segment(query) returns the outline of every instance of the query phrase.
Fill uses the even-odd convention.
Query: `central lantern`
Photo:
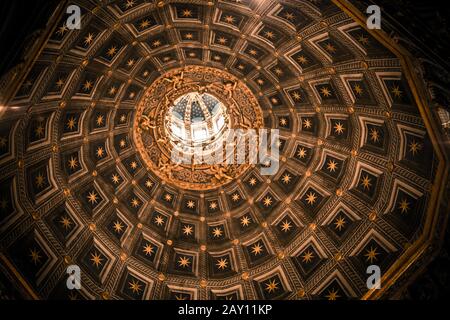
[[[175,100],[173,105],[169,109],[166,115],[166,129],[169,135],[171,143],[185,147],[195,147],[199,145],[207,145],[221,139],[228,128],[229,122],[225,105],[216,97],[208,93],[191,92],[182,95]]]

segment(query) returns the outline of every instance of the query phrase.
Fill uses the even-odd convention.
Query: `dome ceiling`
[[[24,283],[25,293],[33,298],[120,299],[312,299],[375,298],[392,295],[402,287],[396,280],[409,281],[425,253],[437,220],[441,184],[447,182],[447,169],[434,125],[424,106],[426,102],[408,57],[380,33],[369,31],[360,25],[359,15],[337,1],[152,1],[134,0],[97,2],[77,0],[83,14],[81,30],[69,30],[62,15],[10,105],[25,112],[6,113],[0,123],[1,205],[2,265]],[[169,162],[166,116],[169,110],[186,124],[213,123],[211,118],[223,113],[225,124],[235,128],[279,128],[280,166],[275,176],[260,175],[261,164],[234,166],[204,166],[194,169]],[[367,265],[378,264],[383,272],[385,286],[378,292],[366,288]],[[77,292],[66,290],[66,267],[72,263],[81,266],[83,288]],[[203,96],[189,97],[190,92],[199,92]]]

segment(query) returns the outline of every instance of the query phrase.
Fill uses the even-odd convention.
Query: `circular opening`
[[[177,98],[169,109],[166,119],[166,126],[172,141],[178,146],[189,147],[194,147],[200,145],[205,145],[213,142],[217,140],[222,136],[224,131],[228,128],[228,118],[226,112],[226,108],[224,104],[214,96],[208,93],[190,92]]]

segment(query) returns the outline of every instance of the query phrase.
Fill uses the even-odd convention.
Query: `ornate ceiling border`
[[[175,185],[182,188],[194,190],[206,190],[215,189],[226,184],[244,174],[252,165],[248,163],[240,164],[231,159],[233,164],[229,165],[224,161],[216,164],[196,163],[190,158],[195,156],[187,155],[189,162],[177,164],[172,157],[174,150],[172,138],[167,131],[168,123],[167,115],[174,101],[182,95],[192,92],[206,92],[218,98],[226,106],[227,119],[232,119],[228,129],[256,130],[263,127],[263,113],[256,98],[251,91],[241,80],[227,72],[216,68],[195,65],[170,70],[155,80],[147,90],[141,102],[137,105],[136,114],[133,126],[133,135],[137,148],[145,163],[148,170],[153,172],[167,183]],[[221,140],[219,135],[216,148],[224,149],[223,142],[229,141],[225,135]],[[205,144],[204,148],[209,148],[212,144]],[[227,159],[235,156],[226,154]],[[233,135],[227,137],[233,139]],[[245,157],[248,158],[248,151]]]

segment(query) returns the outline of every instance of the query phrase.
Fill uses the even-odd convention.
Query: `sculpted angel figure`
[[[146,115],[142,115],[141,117],[141,121],[140,125],[142,129],[146,130],[155,129],[156,127],[156,126],[152,120],[147,116]]]
[[[224,92],[222,93],[229,99],[231,99],[233,97],[233,93],[236,88],[238,83],[229,81],[229,82],[222,83],[220,82],[215,82],[211,83],[206,86],[204,86],[198,87],[206,91],[211,88],[214,87]]]
[[[169,82],[173,84],[173,88],[174,90],[178,88],[182,83],[184,79],[184,73],[185,72],[181,71],[180,75],[174,75],[170,78],[164,78],[163,81],[165,81]]]
[[[231,104],[230,106],[230,110],[231,114],[233,117],[238,123],[240,125],[246,129],[252,128],[254,126],[253,125],[252,121],[241,112],[236,104]]]
[[[207,85],[203,85],[197,84],[197,90],[200,94],[206,92],[214,86],[214,83],[211,83]]]
[[[223,89],[225,93],[228,97],[228,99],[231,99],[233,95],[233,93],[237,86],[237,82],[228,82],[223,85]]]
[[[219,181],[220,181],[224,178],[228,180],[232,180],[233,178],[226,174],[228,170],[224,167],[217,164],[214,165],[211,165],[209,169],[208,168],[207,173],[214,175],[215,179],[216,179]]]
[[[163,144],[168,144],[168,138],[163,133],[163,126],[161,125],[162,126],[158,126],[157,131],[158,135],[157,142]],[[165,125],[167,125],[167,121],[166,120]]]
[[[165,174],[170,178],[172,178],[173,172],[181,170],[178,163],[172,164],[164,157],[160,157],[158,161],[158,167],[160,171],[161,172]]]

